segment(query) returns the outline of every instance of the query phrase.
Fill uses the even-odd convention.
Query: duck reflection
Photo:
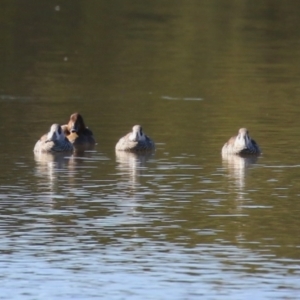
[[[228,155],[222,155],[223,162],[223,166],[227,168],[229,175],[229,176],[234,184],[235,189],[238,193],[239,197],[238,196],[239,199],[243,199],[245,184],[245,179],[246,171],[248,167],[256,162],[258,158],[257,156],[250,156]]]
[[[90,159],[93,155],[95,151],[81,151],[75,150],[73,154],[69,156],[65,153],[34,153],[34,157],[36,164],[36,175],[45,179],[49,180],[49,182],[53,182],[56,177],[60,174],[64,173],[64,177],[67,178],[72,179],[76,173],[80,169],[82,164],[84,164],[85,160]]]
[[[152,152],[143,153],[139,153],[120,151],[116,151],[116,160],[118,164],[117,168],[122,176],[124,178],[128,179],[128,183],[129,182],[131,187],[133,187],[137,184],[139,180],[139,176],[143,174],[143,172],[145,169],[147,160],[148,160],[153,156]]]
[[[83,164],[84,165],[87,160],[91,160],[93,156],[95,156],[96,151],[94,150],[88,150],[78,149],[79,148],[75,149],[72,155],[69,160],[68,165],[68,171],[74,174],[78,171],[79,168],[81,168]]]
[[[146,170],[147,166],[147,161],[152,157],[154,153],[150,152],[144,153],[137,153],[122,151],[116,151],[117,173],[120,177],[117,183],[118,207],[122,209],[123,213],[123,217],[119,216],[120,222],[132,223],[137,222],[141,215],[138,210],[139,204],[144,201],[145,196],[145,192],[144,187],[140,182],[142,176]],[[135,226],[133,226],[133,232],[137,233]]]
[[[64,153],[50,153],[40,152],[38,153],[34,153],[34,159],[36,163],[35,173],[41,180],[38,185],[38,188],[44,189],[46,187],[53,193],[58,187],[57,181],[60,172],[68,166],[71,156],[68,156]]]
[[[89,151],[81,152],[75,151],[72,155],[68,156],[66,154],[58,153],[38,153],[34,155],[34,158],[36,163],[35,170],[35,174],[37,178],[36,186],[38,193],[38,198],[46,198],[51,201],[51,205],[54,205],[58,203],[57,199],[64,199],[65,204],[72,205],[77,197],[90,194],[90,190],[85,187],[86,183],[85,181],[86,177],[90,177],[91,173],[96,167],[91,167],[90,161],[99,160],[99,157],[95,157],[97,151]],[[101,157],[101,159],[106,159],[105,157]],[[63,201],[58,201],[62,203]]]

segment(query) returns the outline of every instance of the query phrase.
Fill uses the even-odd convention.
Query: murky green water
[[[0,143],[1,149],[0,200],[1,210],[0,229],[1,277],[0,294],[2,299],[220,299],[295,299],[300,295],[300,222],[299,97],[300,92],[299,51],[300,34],[298,30],[300,7],[297,2],[285,1],[240,2],[196,1],[176,3],[172,1],[70,1],[61,2],[49,1],[4,1],[0,10],[2,45],[0,49]],[[98,143],[96,149],[79,155],[35,156],[32,150],[37,139],[48,130],[52,123],[66,123],[70,114],[76,111],[82,112],[88,126],[93,130]],[[141,124],[148,135],[156,141],[157,149],[152,156],[116,155],[114,147],[118,139],[129,131],[134,124]],[[251,135],[261,146],[264,154],[257,159],[234,158],[223,160],[220,153],[222,145],[241,127],[248,127]]]

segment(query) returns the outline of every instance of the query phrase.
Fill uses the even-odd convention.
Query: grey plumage
[[[120,139],[116,145],[115,149],[118,151],[133,151],[131,152],[148,151],[153,150],[155,149],[155,145],[152,139],[143,133],[142,127],[140,125],[136,125],[132,127],[132,132],[129,133]]]
[[[258,155],[262,152],[261,151],[257,143],[249,136],[249,131],[245,128],[240,128],[238,134],[238,135],[231,137],[224,145],[222,149],[222,155],[234,154],[243,155]]]
[[[73,146],[65,136],[59,124],[53,124],[51,127],[49,132],[41,137],[36,143],[34,148],[34,152],[64,152],[73,151]]]

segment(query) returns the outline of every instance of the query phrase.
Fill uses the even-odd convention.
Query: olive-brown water
[[[3,1],[1,11],[0,84],[1,172],[0,176],[1,220],[0,234],[1,272],[0,299],[234,299],[297,299],[300,294],[300,155],[299,105],[300,89],[300,34],[298,27],[300,20],[300,3],[289,1],[192,1],[187,2],[165,1],[19,1]],[[95,149],[79,155],[34,155],[32,150],[37,139],[48,130],[52,123],[67,123],[70,113],[80,111],[99,142]],[[241,127],[247,127],[264,152],[258,159],[230,158],[222,161],[221,146]],[[153,155],[116,154],[114,147],[119,138],[129,132],[133,124],[141,124],[146,134],[155,140],[157,148]]]

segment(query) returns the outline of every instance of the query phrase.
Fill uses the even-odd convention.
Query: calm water
[[[268,1],[244,2],[232,0],[222,4],[218,1],[122,1],[29,1],[4,1],[1,8],[0,87],[1,168],[0,181],[1,214],[0,225],[0,266],[1,270],[0,299],[250,299],[300,299],[300,159],[299,155],[300,39],[300,4],[295,1]],[[88,126],[93,130],[98,143],[95,150],[76,155],[34,155],[32,150],[37,139],[48,130],[52,123],[66,123],[70,114],[76,111],[82,112]],[[257,159],[230,158],[224,161],[220,154],[221,146],[241,127],[248,127],[251,135],[261,146],[264,154]],[[155,140],[158,149],[151,155],[115,154],[114,147],[118,139],[129,131],[134,124],[141,124],[147,134]]]

